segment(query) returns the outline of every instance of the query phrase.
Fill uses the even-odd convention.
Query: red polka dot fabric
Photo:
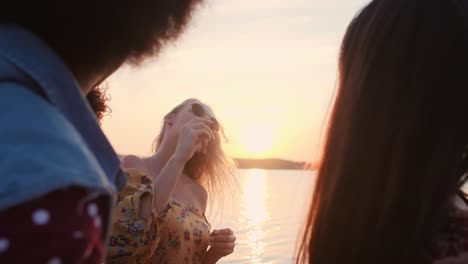
[[[105,247],[104,239],[108,217],[109,201],[105,196],[99,197],[91,196],[86,190],[78,188],[71,188],[51,193],[43,197],[7,210],[0,213],[0,263],[43,263],[47,264],[78,263],[102,263]]]

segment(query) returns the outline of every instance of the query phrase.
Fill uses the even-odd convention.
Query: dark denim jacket
[[[26,30],[14,25],[0,25],[0,211],[43,195],[49,192],[71,186],[87,188],[92,192],[100,192],[111,196],[124,185],[126,178],[120,168],[120,162],[117,155],[101,130],[94,114],[84,98],[72,73],[57,55],[41,40]]]

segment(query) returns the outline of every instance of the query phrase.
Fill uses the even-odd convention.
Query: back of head
[[[164,44],[177,38],[189,20],[193,9],[203,0],[145,0],[139,1],[105,0],[56,1],[52,0],[34,1],[17,0],[15,1],[4,1],[0,10],[0,23],[12,23],[22,26],[36,34],[58,53],[75,74],[84,68],[94,70],[101,70],[111,65],[115,66],[127,61],[137,63],[146,57],[157,54]]]
[[[343,41],[340,59],[340,78],[338,91],[330,122],[324,154],[316,185],[313,201],[303,242],[300,249],[299,260],[316,264],[353,263],[367,264],[374,263],[418,263],[439,225],[445,220],[450,200],[455,194],[459,183],[463,149],[468,142],[468,125],[465,105],[468,98],[468,67],[463,66],[468,60],[468,26],[465,21],[468,11],[462,0],[375,0],[362,10],[350,25]]]

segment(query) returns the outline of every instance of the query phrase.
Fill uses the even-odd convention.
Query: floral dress
[[[136,170],[132,169],[125,170],[128,177],[127,184],[123,190],[118,194],[117,201],[112,215],[110,235],[107,252],[106,263],[118,264],[125,263],[151,263],[150,258],[154,253],[160,240],[159,233],[161,225],[166,221],[166,212],[171,209],[168,207],[163,215],[158,215],[153,211],[152,215],[147,219],[140,217],[140,203],[143,196],[149,196],[151,200],[155,194],[150,178]]]
[[[173,199],[170,204],[171,208],[167,215],[167,222],[161,226],[160,235],[160,241],[156,253],[152,259],[157,263],[183,263],[187,264],[192,263],[202,263],[209,244],[210,226],[204,214],[194,207],[186,205]]]
[[[130,169],[126,170],[128,177],[128,184],[118,196],[118,200],[114,209],[106,263],[136,263],[140,264],[173,263],[201,263],[207,250],[209,240],[210,226],[203,213],[194,208],[172,200],[163,214],[158,215],[153,211],[152,215],[147,219],[142,218],[139,211],[141,198],[146,195],[153,199],[155,193],[151,179],[137,170]]]

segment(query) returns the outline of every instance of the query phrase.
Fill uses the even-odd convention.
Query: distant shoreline
[[[275,158],[259,159],[235,158],[233,158],[238,169],[258,169],[281,170],[315,170],[316,168],[309,163],[305,162],[299,162],[282,159]],[[127,155],[118,154],[120,159]]]
[[[308,163],[304,162],[299,162],[281,159],[269,158],[271,159],[248,159],[234,158],[235,163],[239,169],[259,169],[282,170],[311,170],[315,169]]]

